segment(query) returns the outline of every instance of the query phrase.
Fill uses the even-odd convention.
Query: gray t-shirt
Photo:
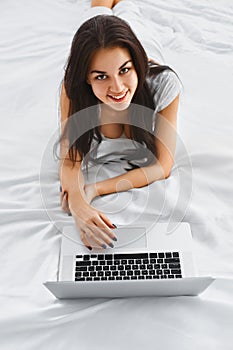
[[[154,95],[155,111],[156,113],[159,112],[168,106],[177,96],[181,91],[181,85],[180,81],[177,76],[174,72],[167,69],[161,73],[156,77],[149,77],[148,76],[147,81],[152,90],[152,91],[156,91]]]

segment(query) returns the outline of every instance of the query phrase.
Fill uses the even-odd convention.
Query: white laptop
[[[184,223],[157,223],[150,227],[148,225],[119,227],[113,230],[118,240],[114,244],[114,248],[88,250],[81,241],[75,226],[67,226],[63,229],[58,277],[58,281],[50,281],[43,283],[58,299],[69,298],[110,297],[161,296],[197,295],[204,291],[215,279],[209,276],[198,277],[192,251],[192,238],[190,224]]]

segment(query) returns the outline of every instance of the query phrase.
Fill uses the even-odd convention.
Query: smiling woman
[[[126,0],[118,2],[113,8],[114,13],[108,8],[100,6],[92,7],[91,12],[77,31],[73,39],[61,91],[61,122],[60,155],[61,204],[63,209],[72,215],[77,225],[83,243],[90,249],[94,246],[106,248],[106,244],[112,247],[112,241],[116,238],[112,230],[114,226],[106,216],[91,205],[93,199],[99,196],[146,186],[155,181],[168,178],[172,167],[176,141],[176,123],[180,89],[180,83],[175,73],[168,66],[160,65],[154,61],[149,59],[143,46],[127,22],[117,16],[117,11],[121,12],[125,6],[132,7],[132,2]],[[106,137],[111,143],[111,139],[128,140],[136,146],[128,161],[129,166],[124,173],[102,181],[86,184],[84,180],[82,164],[93,156],[93,149],[97,149]],[[143,112],[133,106],[140,106],[144,108]],[[85,118],[76,117],[80,112]]]

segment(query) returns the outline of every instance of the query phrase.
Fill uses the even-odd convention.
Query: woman
[[[61,202],[62,208],[73,216],[80,234],[81,239],[88,249],[112,247],[116,238],[113,231],[115,225],[101,212],[91,205],[92,200],[98,196],[124,191],[149,185],[155,181],[167,178],[172,169],[176,137],[175,133],[180,90],[179,81],[175,73],[168,67],[157,63],[156,58],[162,60],[162,56],[154,44],[155,58],[150,46],[146,53],[144,48],[129,25],[130,20],[122,20],[118,15],[132,12],[137,15],[137,9],[133,3],[129,1],[94,0],[87,19],[83,23],[75,34],[67,64],[61,91],[61,121],[60,158]],[[97,153],[93,153],[102,143],[103,139],[112,140],[129,140],[136,145],[134,154],[127,161],[128,166],[122,174],[104,180],[91,183],[85,183],[82,164],[98,161]],[[136,161],[137,157],[145,160],[145,162]],[[147,52],[153,59],[148,59]],[[154,118],[155,112],[160,114]],[[121,157],[119,161],[126,161]],[[129,11],[124,11],[127,6]],[[143,111],[137,106],[142,106]]]

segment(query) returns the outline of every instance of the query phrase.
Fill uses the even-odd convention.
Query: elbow
[[[168,179],[170,177],[171,171],[167,171],[169,172],[165,172],[164,175],[164,179]]]
[[[164,179],[168,179],[170,177],[171,173],[172,167],[163,167],[163,169]]]

